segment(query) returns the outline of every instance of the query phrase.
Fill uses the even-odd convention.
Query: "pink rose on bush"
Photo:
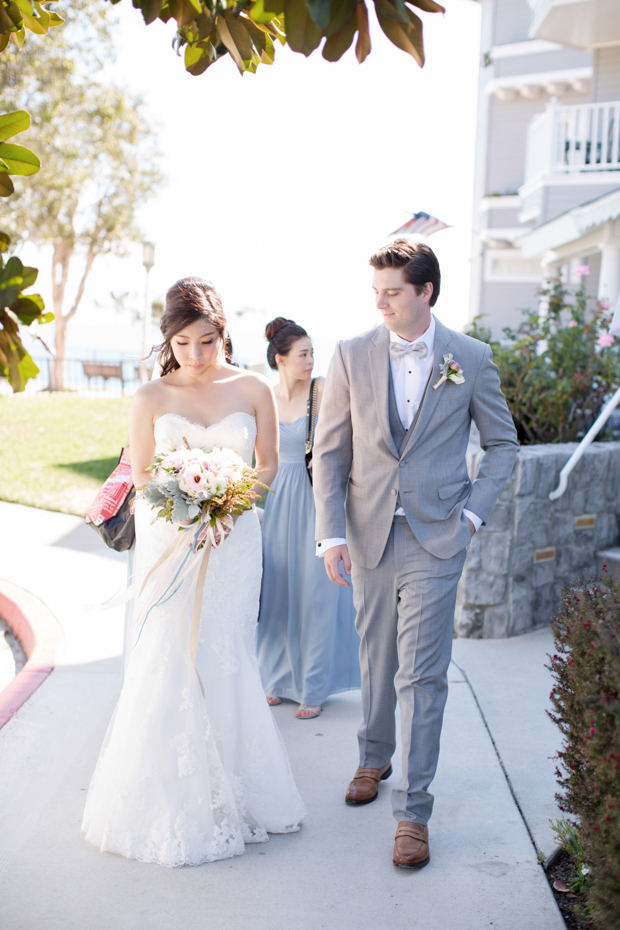
[[[611,302],[607,299],[603,299],[598,301],[600,307],[604,310],[606,310],[610,308],[611,304]]]
[[[590,267],[584,264],[575,267],[573,272],[575,277],[584,277],[590,275]]]
[[[602,347],[608,347],[614,344],[615,339],[613,335],[609,333],[602,333],[597,340],[597,344]]]
[[[573,328],[577,326],[578,324],[576,320],[570,320],[567,325],[569,329],[570,328]]]

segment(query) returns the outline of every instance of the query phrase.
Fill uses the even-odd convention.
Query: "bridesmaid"
[[[314,362],[312,343],[306,331],[291,320],[278,317],[266,326],[268,364],[279,373],[279,383],[275,390],[279,416],[280,438],[280,467],[272,489],[277,493],[267,495],[263,521],[263,548],[264,568],[258,629],[257,655],[268,703],[275,706],[285,697],[300,704],[295,716],[303,720],[318,716],[323,702],[330,694],[360,687],[359,640],[354,626],[355,616],[351,588],[339,587],[329,581],[322,560],[315,555],[315,507],[312,487],[305,462],[307,411]],[[325,381],[320,377],[318,387],[318,410]]]

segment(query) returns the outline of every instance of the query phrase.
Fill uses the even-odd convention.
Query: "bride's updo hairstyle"
[[[301,338],[309,336],[305,329],[291,320],[280,317],[279,316],[266,325],[265,337],[268,341],[267,358],[269,366],[274,370],[277,370],[276,355],[287,356],[291,349],[294,342]]]
[[[213,326],[223,341],[226,361],[232,364],[232,345],[227,329],[226,319],[219,293],[212,283],[199,277],[185,277],[170,287],[166,295],[165,308],[160,325],[164,342],[155,349],[158,353],[158,361],[161,367],[161,376],[165,376],[180,367],[174,356],[171,344],[172,337],[189,325],[201,321]]]

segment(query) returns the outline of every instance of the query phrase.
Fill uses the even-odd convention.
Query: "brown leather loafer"
[[[396,834],[393,858],[394,864],[401,868],[420,869],[427,865],[430,860],[430,855],[428,839],[428,828],[417,823],[405,821],[398,824]]]
[[[369,803],[377,797],[379,782],[388,778],[392,773],[392,766],[390,761],[385,766],[379,769],[358,767],[353,779],[349,784],[346,796],[346,801],[348,804],[361,805]]]

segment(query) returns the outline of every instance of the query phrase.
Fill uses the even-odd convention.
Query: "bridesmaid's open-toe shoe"
[[[276,706],[282,703],[282,698],[266,695],[266,699],[268,704],[271,706]]]
[[[299,719],[311,719],[317,717],[320,713],[322,709],[320,706],[309,706],[301,704],[294,716]]]

